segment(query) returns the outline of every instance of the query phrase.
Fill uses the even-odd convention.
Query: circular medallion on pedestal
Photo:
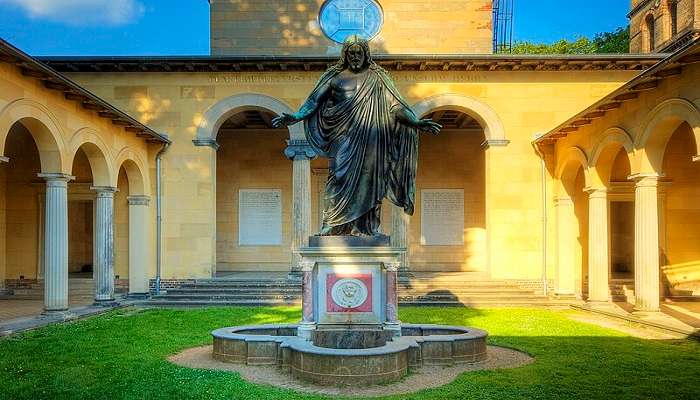
[[[362,305],[368,299],[368,290],[365,284],[361,280],[353,278],[344,278],[339,280],[332,286],[331,293],[332,299],[335,304],[344,308],[356,308]]]
[[[378,34],[383,24],[383,13],[379,4],[374,0],[327,0],[320,9],[319,20],[322,29],[328,38],[338,43],[343,43],[348,36],[352,35],[357,35],[365,39],[369,40]]]

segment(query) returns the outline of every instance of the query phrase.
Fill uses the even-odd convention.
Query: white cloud
[[[0,5],[5,4],[13,5],[21,8],[32,18],[49,20],[72,25],[121,25],[133,22],[143,15],[145,8],[138,0],[0,0]]]

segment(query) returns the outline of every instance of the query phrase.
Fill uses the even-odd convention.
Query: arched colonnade
[[[695,224],[698,214],[693,205],[674,205],[678,198],[689,203],[699,202],[700,198],[682,198],[680,189],[692,194],[698,183],[693,176],[700,153],[700,110],[695,103],[679,98],[672,98],[661,102],[648,113],[643,122],[632,129],[614,125],[593,134],[586,145],[557,149],[555,202],[556,214],[557,245],[556,258],[557,270],[555,282],[556,290],[560,295],[573,295],[577,290],[577,278],[588,272],[588,301],[596,303],[610,302],[611,244],[611,230],[616,226],[611,221],[610,206],[628,191],[628,200],[633,203],[633,249],[635,309],[640,312],[654,312],[659,310],[662,293],[662,265],[675,262],[667,258],[681,258],[683,262],[698,256],[691,250],[680,250],[667,254],[665,240],[669,237],[669,245],[673,245],[679,233],[670,232],[670,219],[682,214],[677,209],[682,207],[684,223]],[[584,265],[577,265],[576,246],[582,247]],[[576,234],[575,225],[580,227],[581,234]],[[588,239],[577,244],[577,237]],[[672,146],[683,151],[671,151]]]
[[[69,226],[73,223],[68,216],[69,191],[77,158],[86,157],[89,165],[90,188],[93,193],[94,211],[94,273],[96,285],[95,301],[108,303],[114,301],[115,218],[114,196],[117,191],[120,171],[124,173],[128,182],[128,249],[129,293],[143,295],[149,292],[150,240],[150,185],[145,150],[128,147],[116,148],[104,141],[113,132],[99,132],[93,127],[85,126],[75,129],[69,128],[63,119],[57,117],[62,111],[55,110],[39,102],[25,98],[16,100],[0,108],[0,147],[5,177],[19,174],[17,161],[8,156],[6,145],[10,136],[25,132],[29,134],[38,154],[40,169],[31,172],[24,186],[36,186],[35,179],[45,182],[38,191],[43,193],[41,223],[41,241],[37,244],[40,257],[38,262],[44,281],[44,310],[51,312],[62,312],[68,309],[68,278]],[[11,253],[6,249],[3,262],[10,262]],[[6,197],[14,195],[8,190],[2,193],[4,206]],[[4,234],[8,237],[7,222],[3,221]],[[19,199],[20,202],[31,203],[32,199]],[[5,218],[13,218],[5,209]]]
[[[312,224],[312,161],[316,156],[306,141],[302,123],[290,126],[284,156],[292,162],[291,250],[307,245],[309,235],[313,233]],[[242,93],[221,100],[206,111],[199,123],[193,143],[197,146],[208,146],[215,150],[219,148],[217,136],[222,125],[234,115],[254,109],[262,110],[277,115],[296,112],[288,104],[283,101],[264,94],[254,93]],[[482,148],[487,149],[508,144],[503,125],[495,112],[487,105],[473,98],[461,95],[449,93],[430,97],[412,106],[417,116],[425,116],[432,112],[449,109],[467,114],[481,125],[485,139]],[[397,207],[392,207],[391,218],[392,245],[399,247],[409,248],[409,219]],[[299,271],[298,261],[293,254],[291,262],[291,272]],[[408,256],[402,260],[403,268],[408,267]],[[215,171],[217,157],[214,155],[212,163]],[[212,174],[212,179],[216,180],[217,173]],[[216,219],[217,212],[212,213]],[[217,221],[211,221],[215,226]]]

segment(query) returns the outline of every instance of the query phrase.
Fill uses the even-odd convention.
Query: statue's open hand
[[[283,113],[282,116],[277,117],[271,120],[272,124],[274,128],[284,127],[288,126],[293,125],[300,121],[300,119],[295,116],[296,115],[285,113]]]
[[[442,127],[440,124],[429,119],[423,119],[419,121],[418,120],[417,128],[423,131],[425,131],[433,134],[437,134],[441,131]]]

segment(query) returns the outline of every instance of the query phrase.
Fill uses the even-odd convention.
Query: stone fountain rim
[[[311,354],[331,356],[371,356],[393,354],[425,342],[448,342],[484,339],[488,336],[487,332],[479,329],[460,326],[425,324],[401,324],[402,328],[463,331],[462,334],[414,336],[407,335],[396,338],[382,346],[364,349],[334,349],[317,346],[303,338],[295,336],[256,335],[235,333],[239,331],[257,329],[297,329],[300,324],[267,324],[265,325],[258,325],[238,326],[222,328],[213,331],[212,336],[219,339],[230,340],[237,340],[247,342],[267,342],[272,341],[280,343],[281,347],[287,347],[297,351]]]

